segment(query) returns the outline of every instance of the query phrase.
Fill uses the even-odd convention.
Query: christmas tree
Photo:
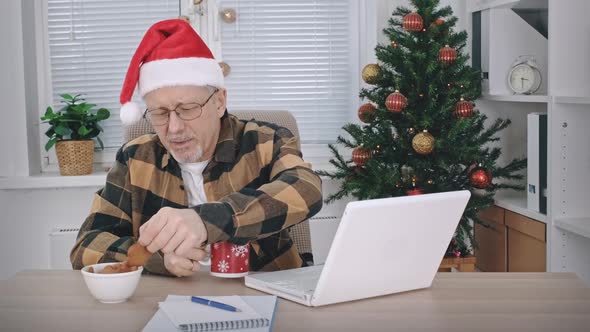
[[[450,191],[468,189],[473,193],[447,251],[446,256],[468,256],[476,244],[473,235],[473,222],[485,225],[477,216],[479,211],[493,204],[493,197],[498,189],[523,190],[523,185],[517,181],[523,178],[522,170],[526,165],[526,159],[515,159],[503,166],[496,165],[502,149],[489,143],[499,140],[498,133],[510,124],[509,119],[498,119],[488,124],[486,115],[474,108],[474,102],[481,94],[481,73],[468,65],[468,57],[464,52],[468,33],[452,30],[457,21],[450,6],[439,8],[439,0],[412,0],[413,9],[398,6],[384,31],[390,41],[390,45],[378,45],[375,50],[379,64],[367,64],[362,71],[362,78],[370,87],[361,89],[360,96],[365,102],[357,111],[362,124],[348,123],[343,128],[348,135],[337,137],[337,143],[352,150],[352,160],[343,157],[334,144],[329,146],[334,156],[330,161],[335,168],[330,171],[319,171],[320,175],[340,180],[339,190],[327,197],[326,204],[350,195],[360,200]]]

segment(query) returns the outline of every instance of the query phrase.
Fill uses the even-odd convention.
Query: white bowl
[[[86,266],[81,270],[84,280],[91,294],[99,301],[103,303],[118,303],[125,302],[128,298],[132,296],[136,289],[140,279],[143,267],[139,267],[138,270],[124,273],[106,274],[95,273],[102,271],[106,266],[116,264],[118,263],[103,263]],[[95,274],[88,271],[90,267],[93,267]]]

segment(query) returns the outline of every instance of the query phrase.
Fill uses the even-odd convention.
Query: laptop
[[[351,202],[347,204],[324,265],[315,266],[279,271],[253,273],[245,277],[245,286],[282,297],[288,300],[308,306],[319,306],[385,295],[430,287],[446,250],[470,197],[470,191],[465,190],[439,193]]]

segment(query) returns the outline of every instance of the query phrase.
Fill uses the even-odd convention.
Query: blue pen
[[[194,296],[191,296],[191,300],[192,302],[201,304],[209,306],[228,311],[237,312],[242,311],[238,308],[222,303]]]

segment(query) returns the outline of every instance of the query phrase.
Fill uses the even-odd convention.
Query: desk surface
[[[316,308],[310,308],[280,299],[273,331],[311,330],[324,331],[356,330],[469,331],[590,331],[590,290],[575,274],[565,273],[439,273],[429,289]],[[168,294],[230,295],[228,294],[255,295],[265,294],[243,286],[243,279],[222,279],[199,273],[190,278],[171,278],[143,275],[135,295],[127,302],[120,304],[102,304],[93,299],[85,285],[79,271],[35,270],[20,272],[10,279],[0,281],[0,330],[41,331],[140,331],[155,312],[158,301],[162,301]]]

